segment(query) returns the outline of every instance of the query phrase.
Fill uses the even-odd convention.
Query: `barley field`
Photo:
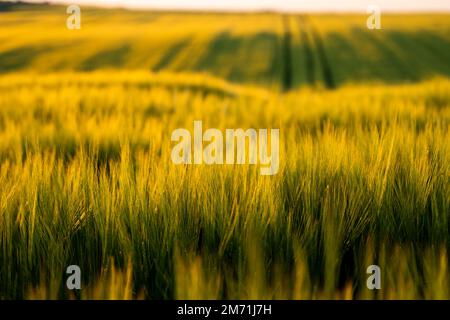
[[[67,30],[65,7],[37,5],[0,5],[0,299],[450,299],[450,16],[445,14],[383,15],[383,30],[367,30],[365,15],[316,15],[265,13],[209,13],[134,11],[114,9],[82,8],[82,30]],[[174,165],[171,160],[171,132],[179,127],[191,130],[196,119],[209,128],[280,128],[280,169],[275,176],[261,176],[257,165]],[[66,267],[78,264],[82,273],[82,290],[66,289]],[[366,285],[368,265],[381,267],[381,290],[369,290]]]

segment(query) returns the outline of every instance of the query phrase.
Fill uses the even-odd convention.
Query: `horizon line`
[[[76,4],[82,7],[93,8],[117,9],[135,11],[153,11],[186,12],[193,12],[206,13],[210,12],[217,13],[276,13],[311,13],[334,14],[367,14],[366,9],[350,8],[337,9],[335,8],[330,9],[318,8],[301,9],[267,8],[240,8],[218,7],[193,7],[158,5],[131,5],[110,3],[112,4],[90,3],[77,4],[76,1],[64,0],[53,0],[49,1],[41,0],[19,0],[7,1],[1,1],[2,2],[23,3],[23,4],[42,5],[56,6],[65,5]],[[397,8],[392,8],[384,9],[381,7],[382,12],[389,14],[450,14],[450,7],[441,9],[435,8],[422,9],[418,8],[403,9]]]

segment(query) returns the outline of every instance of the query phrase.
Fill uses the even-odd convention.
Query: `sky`
[[[213,10],[268,10],[291,11],[318,11],[341,12],[345,11],[366,12],[368,5],[376,5],[380,7],[381,11],[403,11],[401,12],[427,11],[450,12],[450,0],[55,0],[48,0],[45,2],[57,2],[79,4],[80,6],[88,4],[107,6],[134,8],[167,9],[190,9]],[[39,0],[27,0],[33,2],[43,2]]]

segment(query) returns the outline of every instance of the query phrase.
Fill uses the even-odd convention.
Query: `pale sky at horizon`
[[[368,5],[378,5],[382,11],[399,11],[408,12],[427,11],[450,12],[450,0],[429,0],[425,1],[413,0],[311,0],[307,1],[303,0],[127,0],[48,0],[45,2],[56,3],[67,3],[83,5],[95,5],[134,8],[175,9],[230,10],[266,10],[295,11],[320,11],[343,12],[347,11],[360,12],[366,12]],[[41,0],[27,0],[31,2],[44,2]]]

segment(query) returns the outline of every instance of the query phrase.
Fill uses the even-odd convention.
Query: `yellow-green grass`
[[[190,13],[111,10],[82,7],[82,30],[70,31],[65,26],[67,15],[63,6],[21,5],[6,9],[0,5],[0,298],[81,298],[85,299],[186,298],[388,299],[401,298],[450,299],[449,259],[450,203],[450,55],[450,19],[447,14],[382,15],[382,30],[366,30],[366,15],[316,15],[264,13]],[[281,168],[276,176],[260,176],[258,165],[178,166],[171,163],[171,131],[177,128],[192,129],[194,120],[202,120],[204,128],[280,128]],[[65,288],[66,268],[73,263],[82,267],[82,291],[70,291]],[[366,289],[366,266],[378,264],[382,271],[382,289],[373,291]]]
[[[46,74],[14,73],[0,76],[0,298],[219,298],[450,298],[448,271],[450,196],[450,81],[444,77],[409,85],[347,85],[335,90],[305,88],[287,93],[233,84],[206,75],[139,72],[98,71],[91,73],[60,73]],[[192,128],[194,120],[202,120],[204,128],[280,128],[281,168],[276,176],[261,176],[257,166],[236,165],[200,166],[173,165],[171,161],[171,131],[177,128]],[[73,292],[65,289],[66,267],[72,264],[80,265],[82,272],[82,290]],[[369,291],[366,286],[366,267],[372,264],[380,265],[382,272],[382,290]]]

